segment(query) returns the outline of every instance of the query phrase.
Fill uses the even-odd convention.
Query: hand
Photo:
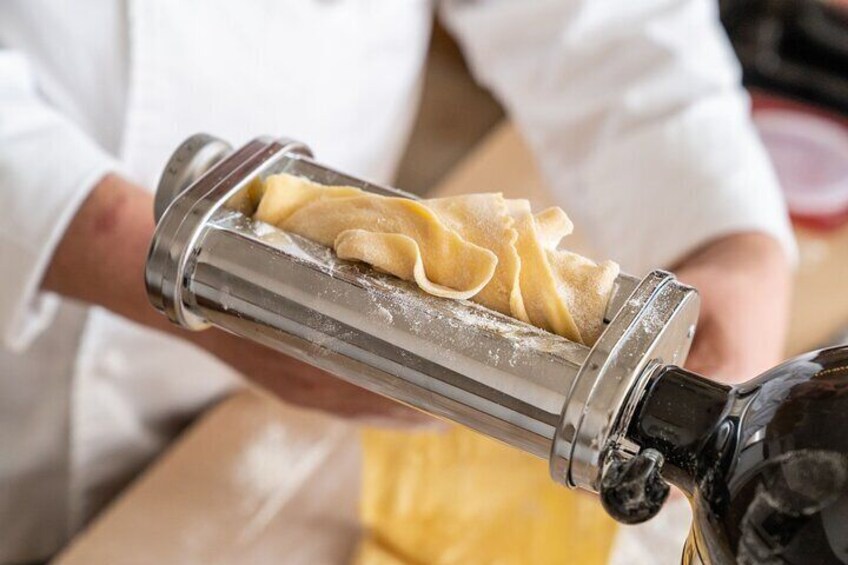
[[[680,280],[698,289],[702,299],[701,313],[694,342],[686,367],[707,377],[729,384],[743,383],[783,360],[784,341],[788,323],[791,283],[791,269],[784,251],[775,238],[759,233],[744,233],[725,237],[708,244],[695,252],[679,264],[675,270]]]
[[[427,421],[434,422],[433,418],[349,384],[313,367],[261,346],[218,330],[190,332],[177,327],[153,309],[148,302],[144,285],[144,270],[148,247],[154,231],[152,195],[116,175],[108,175],[98,183],[75,216],[57,247],[42,284],[44,288],[68,297],[101,306],[136,322],[193,342],[240,371],[247,379],[264,387],[285,401],[349,418],[361,418],[382,423],[407,424]]]

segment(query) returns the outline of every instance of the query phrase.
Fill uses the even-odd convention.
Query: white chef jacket
[[[7,0],[0,3],[0,385],[0,562],[41,558],[55,551],[109,495],[164,445],[192,414],[237,384],[238,376],[211,356],[187,344],[140,327],[98,308],[86,308],[40,291],[40,281],[66,226],[94,183],[113,169],[151,188],[170,153],[187,135],[206,130],[237,145],[258,134],[287,135],[307,142],[324,163],[381,182],[389,182],[410,130],[416,108],[434,4],[427,0],[87,0]],[[526,137],[550,185],[603,257],[613,257],[634,274],[667,264],[708,239],[741,229],[771,233],[792,249],[792,239],[773,172],[748,119],[748,99],[739,84],[741,74],[718,24],[713,0],[481,0],[437,2],[447,27],[457,36],[477,79],[496,94]]]

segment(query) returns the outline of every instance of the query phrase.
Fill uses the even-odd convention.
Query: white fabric
[[[601,256],[616,259],[626,272],[641,275],[653,268],[670,265],[707,240],[738,231],[765,231],[780,238],[791,257],[795,256],[794,241],[773,171],[748,117],[749,98],[740,85],[740,70],[718,20],[717,3],[711,0],[568,1],[542,0],[530,2],[456,2],[446,5],[446,21],[458,34],[479,80],[497,94],[527,138],[548,181],[569,214]]]
[[[99,309],[83,309],[38,292],[39,282],[63,229],[92,185],[108,170],[117,169],[150,188],[171,151],[186,135],[205,130],[238,144],[257,134],[288,135],[308,142],[324,162],[378,181],[390,180],[413,120],[434,5],[427,0],[252,0],[243,2],[143,0],[6,0],[0,8],[0,338],[0,562],[40,558],[56,550],[111,491],[163,446],[187,416],[237,384],[236,374],[196,348],[133,325]],[[563,203],[606,255],[635,272],[671,261],[703,241],[732,230],[759,229],[778,236],[791,250],[791,239],[774,178],[747,119],[747,102],[708,0],[644,0],[626,3],[595,0],[443,1],[444,19],[459,37],[477,76],[499,96],[521,127]]]
[[[0,70],[3,110],[0,122],[0,159],[3,189],[0,193],[0,207],[3,211],[3,220],[0,224],[0,247],[4,261],[3,291],[0,295],[0,318],[3,322],[3,339],[11,348],[20,349],[45,326],[44,320],[57,306],[56,299],[36,296],[38,287],[53,250],[76,209],[94,183],[115,165],[105,152],[57,111],[37,100],[36,87],[29,74],[26,63],[20,54],[0,51]],[[42,312],[42,316],[28,316],[27,307]],[[50,185],[61,185],[61,189],[51,190]]]

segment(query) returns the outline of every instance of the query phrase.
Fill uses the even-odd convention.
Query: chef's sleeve
[[[41,282],[57,245],[71,220],[92,187],[110,170],[116,169],[114,160],[75,125],[42,99],[31,68],[22,54],[0,47],[0,272],[0,339],[5,348],[21,350],[48,325],[57,306],[58,297],[40,291]]]
[[[442,20],[457,38],[478,81],[491,90],[507,110],[532,149],[545,178],[560,204],[567,209],[601,255],[619,260],[627,271],[639,275],[653,268],[671,265],[699,246],[727,234],[750,231],[769,233],[780,241],[790,258],[795,260],[796,247],[775,173],[750,120],[750,100],[741,85],[741,70],[719,22],[715,0],[641,0],[626,2],[611,0],[443,0],[441,7]]]

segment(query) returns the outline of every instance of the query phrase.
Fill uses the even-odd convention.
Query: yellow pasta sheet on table
[[[411,432],[370,430],[363,433],[364,466],[363,471],[361,512],[365,534],[354,561],[356,565],[468,564],[539,565],[555,564],[598,565],[606,562],[616,528],[615,522],[605,513],[595,497],[581,492],[568,490],[550,480],[546,462],[462,428],[454,428],[447,432]]]
[[[619,268],[614,262],[597,263],[558,247],[573,226],[561,208],[550,208],[534,215],[527,200],[507,200],[500,194],[477,194],[421,201],[371,194],[352,187],[322,185],[283,173],[251,187],[251,199],[257,204],[255,218],[334,248],[339,258],[362,261],[380,270],[416,283],[423,291],[446,298],[467,299],[584,344],[593,344],[603,329],[603,314]],[[604,563],[616,527],[593,498],[564,489],[551,481],[545,462],[460,428],[445,432],[408,432],[369,430],[363,433],[364,466],[361,508],[365,534],[356,558],[358,565],[400,564],[533,563]]]

